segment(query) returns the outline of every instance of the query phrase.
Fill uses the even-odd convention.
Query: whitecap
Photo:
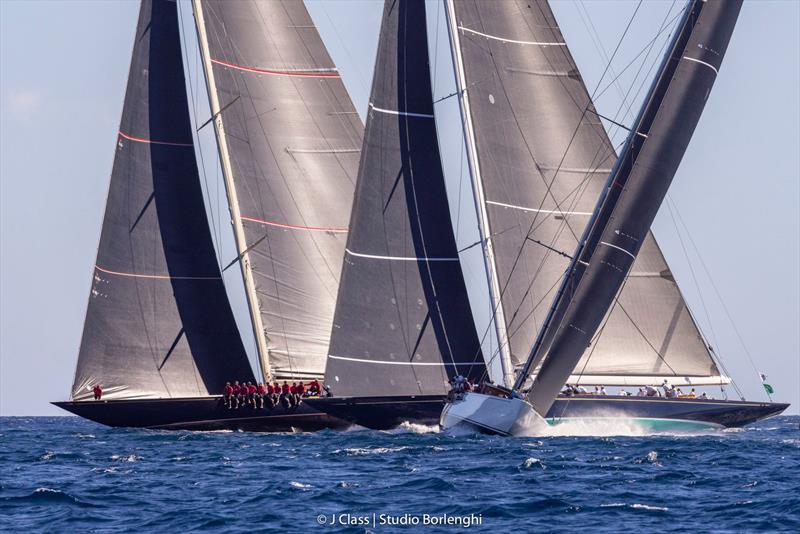
[[[294,481],[290,481],[289,486],[293,488],[305,491],[313,487],[311,484],[304,484],[300,482]]]
[[[386,447],[364,448],[355,448],[337,449],[332,452],[335,454],[339,454],[344,453],[349,456],[371,455],[376,454],[385,454],[393,452],[397,452],[410,448],[407,446],[401,446],[399,447]]]
[[[530,468],[535,466],[545,470],[546,466],[537,458],[533,457],[529,457],[523,462],[522,467],[526,468]]]
[[[45,454],[41,455],[39,458],[40,461],[47,461],[51,459],[55,456],[55,452],[50,451],[46,451]]]
[[[438,433],[440,430],[438,425],[427,425],[405,421],[400,424],[401,425],[390,432],[396,434],[408,433],[421,434],[434,433]]]
[[[342,488],[356,488],[361,486],[358,483],[345,481],[340,481],[337,485],[337,487]]]
[[[128,456],[122,455],[115,455],[117,454],[111,456],[111,460],[126,462],[136,462],[142,460],[142,457],[134,454],[126,455]]]
[[[658,453],[655,451],[649,451],[647,455],[647,460],[652,463],[657,463],[658,459]]]
[[[630,504],[630,508],[636,509],[640,509],[656,511],[667,511],[670,509],[666,507],[661,507],[643,504],[638,503]]]

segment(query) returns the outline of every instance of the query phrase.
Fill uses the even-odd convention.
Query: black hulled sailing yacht
[[[445,5],[466,147],[483,246],[494,325],[500,349],[486,357],[500,359],[502,372],[488,378],[511,389],[545,321],[560,281],[571,262],[569,256],[585,232],[617,157],[547,2],[445,0]],[[649,221],[642,231],[642,244],[614,305],[601,310],[602,330],[576,354],[581,360],[568,363],[569,372],[551,380],[550,404],[541,414],[552,420],[595,417],[632,418],[655,423],[665,421],[733,426],[741,425],[784,410],[786,405],[750,402],[605,396],[555,397],[563,384],[632,386],[657,385],[666,379],[674,386],[725,385],[731,380],[721,372],[694,321],[659,248],[648,229]],[[383,396],[362,397],[352,387],[334,391],[342,397],[317,401],[318,407],[368,427],[389,428],[404,420],[433,423],[438,421],[446,389],[420,399],[418,388],[392,381],[399,368],[360,364],[364,373],[383,372]],[[391,75],[378,60],[372,99],[385,96],[379,80]],[[327,377],[329,384],[339,373],[338,353],[330,353]],[[402,34],[381,31],[382,50],[388,40],[401,42]],[[687,6],[688,20],[697,21],[697,5]],[[427,63],[427,50],[406,51],[419,53],[415,63]],[[538,358],[527,373],[535,377],[542,362]],[[351,220],[353,235],[364,221]],[[337,317],[348,301],[339,298]],[[497,366],[486,365],[487,375]]]
[[[182,61],[177,2],[166,0],[142,0],[107,204],[71,399],[55,404],[79,415],[112,426],[206,429],[289,430],[343,426],[347,424],[301,403],[296,409],[225,409],[220,396],[226,381],[255,381],[227,298],[207,221],[193,143]],[[363,126],[302,1],[243,1],[195,0],[193,7],[231,215],[263,380],[284,382],[322,378],[362,138]],[[102,401],[93,401],[91,387],[99,383],[105,391]]]

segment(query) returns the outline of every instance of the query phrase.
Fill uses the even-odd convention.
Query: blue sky
[[[138,9],[136,1],[3,1],[0,7],[0,415],[60,413],[46,402],[68,398],[104,207]],[[791,413],[798,413],[800,364],[800,1],[751,1],[745,3],[726,58],[704,114],[670,191],[670,199],[686,224],[680,230],[692,262],[688,262],[670,213],[663,208],[653,228],[687,301],[734,378],[749,398],[764,398],[746,352],[776,389],[775,399],[794,403]],[[308,6],[360,112],[366,109],[383,2],[314,0]],[[631,1],[555,1],[552,6],[589,89],[608,87],[610,77],[599,79],[637,3]],[[669,2],[646,2],[641,8],[610,69],[617,74],[651,39],[668,10],[680,7]],[[614,116],[637,64],[597,99],[599,113]],[[196,51],[191,50],[187,67],[196,94],[195,114],[201,122],[207,119],[201,81],[197,79]],[[438,2],[428,2],[430,43],[442,38],[444,23]],[[221,257],[232,256],[228,226],[213,228],[223,242]],[[447,72],[436,71],[435,97],[448,94]],[[211,211],[224,212],[224,202],[211,187],[208,193]],[[484,284],[477,268],[465,267],[469,284]],[[733,329],[714,289],[715,285],[739,331]],[[185,22],[191,25],[190,4],[180,0]],[[459,135],[454,126],[440,126],[440,136]],[[210,162],[205,170],[212,183],[219,175]],[[237,295],[237,279],[227,279],[233,297]],[[213,154],[212,139],[202,138],[208,154]],[[612,131],[612,138],[620,141],[624,132]],[[693,251],[692,240],[700,252],[702,263]],[[459,238],[469,241],[469,228]],[[243,305],[237,315],[246,321]]]

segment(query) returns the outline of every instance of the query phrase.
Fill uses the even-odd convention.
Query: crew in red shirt
[[[226,382],[223,392],[223,396],[226,407],[229,409],[231,408],[231,401],[233,394],[233,388],[230,383],[231,382]]]
[[[287,381],[284,381],[284,382],[281,388],[282,395],[286,395],[290,394],[291,391],[289,390],[291,389]]]
[[[309,388],[309,394],[312,395],[316,396],[320,395],[321,389],[319,382],[315,379],[310,383]]]
[[[301,381],[297,384],[296,393],[298,397],[302,397],[305,396],[306,392],[305,386],[303,382]]]
[[[94,385],[93,389],[94,400],[100,400],[102,396],[103,392],[102,387],[98,384]]]
[[[263,383],[259,383],[257,387],[256,396],[258,403],[260,408],[264,408],[265,399],[267,391]]]

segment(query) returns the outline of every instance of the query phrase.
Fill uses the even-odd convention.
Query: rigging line
[[[634,20],[636,15],[642,4],[642,0],[639,0],[625,28],[606,67],[589,99],[589,102],[583,111],[581,118],[576,127],[561,159],[554,175],[553,179],[547,187],[549,194],[552,185],[558,175],[559,171],[563,165],[567,154],[578,133],[579,129],[587,110],[594,98],[594,96],[603,80],[619,50]],[[498,299],[498,303],[494,308],[490,323],[487,327],[484,337],[491,327],[491,321],[495,321],[496,314],[503,296],[510,283],[511,277],[518,264],[524,248],[524,241],[518,252],[500,295],[500,299]],[[526,237],[530,237],[530,232],[534,225],[539,214],[537,213],[534,217]],[[540,207],[543,206],[544,198]],[[494,58],[491,59],[494,63]],[[576,235],[576,240],[579,240]],[[532,285],[532,281],[529,289]]]
[[[711,318],[703,296],[701,292],[699,282],[697,278],[689,256],[680,230],[673,212],[674,203],[668,193],[666,205],[681,246],[686,262],[690,270],[696,291],[700,299],[702,308],[704,312],[713,340],[714,345],[719,348],[718,342]],[[722,361],[721,353],[717,359],[726,374],[730,377],[730,375]],[[741,391],[734,380],[733,386],[740,398],[745,399]],[[716,354],[713,348],[709,346],[708,349],[711,354]],[[694,321],[694,319],[687,303],[687,310]],[[703,337],[704,334],[695,321],[695,326],[697,326]]]
[[[713,289],[724,310],[729,321],[746,355],[751,366],[756,374],[760,376],[759,372],[746,345],[738,327],[734,321],[732,316],[701,254],[693,238],[676,205],[668,194],[667,199],[672,205],[679,221],[686,231],[687,236],[691,245],[697,256],[706,275],[711,283]]]
[[[656,36],[647,43],[645,45],[618,74],[616,78],[612,80],[610,83],[595,95],[593,92],[592,99],[598,98],[604,94],[609,89],[616,79],[622,76],[636,61],[643,53],[651,48],[654,42],[658,40],[667,28],[673,25],[679,18],[681,16],[688,5],[688,4],[678,12],[656,35]]]
[[[212,228],[211,231],[214,242],[216,252],[215,259],[218,269],[222,272],[220,255],[222,253],[220,241],[217,237],[218,236],[216,219],[212,205],[208,180],[201,141],[198,132],[194,131],[193,136],[196,140],[195,144],[197,148],[197,152],[200,158],[200,168],[202,171],[204,186],[203,190],[207,205],[207,210],[210,216]],[[180,23],[180,32],[183,43],[183,55],[188,70],[189,63],[187,38],[183,18],[183,9],[180,2],[177,3],[178,15]],[[194,124],[197,125],[197,116],[196,112],[198,104],[195,97],[194,88],[191,82],[191,73],[190,71],[189,82],[189,94],[192,100],[193,118]]]

